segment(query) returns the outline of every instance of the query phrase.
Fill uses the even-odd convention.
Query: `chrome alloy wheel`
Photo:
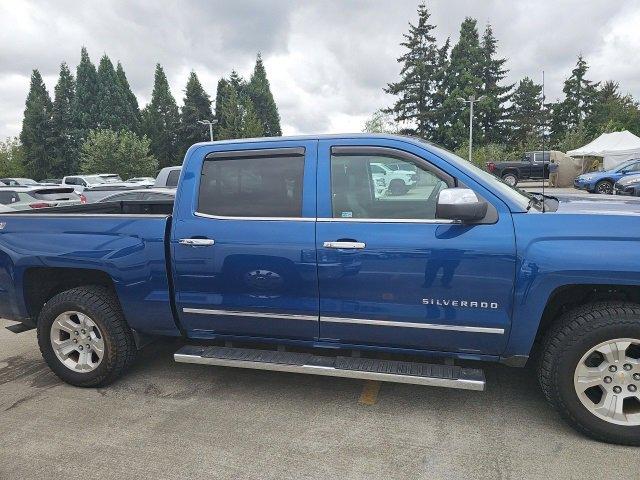
[[[581,359],[576,368],[574,376],[574,386],[579,399],[584,406],[595,416],[610,423],[626,426],[635,426],[640,424],[640,339],[621,338],[604,342],[590,349]]]
[[[50,336],[51,345],[56,356],[60,362],[72,371],[83,373],[91,372],[99,366],[104,356],[105,348],[103,337],[97,325],[85,314],[75,311],[67,311],[57,316],[51,327]]]

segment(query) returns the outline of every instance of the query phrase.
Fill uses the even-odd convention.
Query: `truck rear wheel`
[[[613,443],[640,446],[640,305],[621,302],[607,302],[587,305],[568,312],[548,334],[543,344],[538,370],[539,382],[546,397],[567,422],[579,431],[598,440]]]
[[[125,320],[117,299],[107,288],[99,286],[88,286],[70,289],[55,296],[45,304],[38,318],[38,342],[43,358],[54,373],[65,382],[80,387],[95,387],[107,385],[119,377],[135,361],[136,349],[132,333]]]
[[[503,181],[509,186],[513,186],[517,185],[518,181],[518,177],[516,173],[510,172],[508,172],[503,175],[502,176]]]

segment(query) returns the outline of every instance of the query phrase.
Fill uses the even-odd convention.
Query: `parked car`
[[[202,143],[188,150],[173,206],[159,200],[154,214],[142,215],[140,202],[116,202],[46,209],[46,213],[0,214],[0,317],[21,322],[9,328],[17,332],[36,327],[39,346],[47,365],[65,382],[82,387],[106,386],[133,365],[137,350],[155,336],[181,337],[185,344],[173,356],[180,362],[482,390],[486,380],[478,364],[453,364],[459,360],[496,362],[521,367],[534,355],[540,384],[548,400],[574,428],[599,440],[640,446],[640,252],[640,201],[625,197],[606,200],[572,196],[567,200],[521,192],[449,152],[415,138],[361,134],[257,139]],[[370,166],[382,158],[415,166],[426,186],[425,195],[375,198]],[[142,205],[152,214],[153,201]]]
[[[75,193],[74,189],[70,187],[44,186],[36,183],[35,185],[19,186],[0,186],[0,204],[13,210],[19,210],[38,209],[51,207],[75,205],[86,203],[86,199],[83,195]]]
[[[38,185],[38,182],[32,179],[26,178],[1,178],[0,181],[2,184],[10,186],[25,186]]]
[[[62,185],[67,186],[71,186],[75,189],[76,193],[83,193],[89,203],[93,203],[107,196],[119,191],[124,191],[139,188],[140,185],[124,183],[110,183],[101,175],[72,175],[63,178]]]
[[[156,178],[153,186],[162,188],[163,187],[177,187],[180,175],[182,168],[181,166],[172,166],[161,169]]]
[[[613,193],[617,195],[640,196],[640,174],[633,174],[624,176],[614,184]]]
[[[142,189],[136,189],[117,193],[104,197],[97,202],[101,203],[117,201],[150,201],[163,200],[172,201],[175,199],[176,191],[175,189],[165,188],[146,188]]]
[[[409,169],[392,169],[384,163],[376,162],[378,163],[371,163],[370,168],[373,175],[380,176],[385,180],[387,192],[392,195],[402,195],[406,193],[416,184],[417,178],[417,173]]]
[[[126,179],[126,183],[134,183],[143,186],[153,186],[155,182],[155,178],[151,177],[135,177],[127,180]]]
[[[625,162],[613,168],[608,170],[588,173],[580,175],[574,180],[574,187],[577,189],[585,190],[591,193],[608,194],[612,194],[614,185],[617,181],[628,175],[640,173],[640,159],[634,159]]]
[[[48,179],[44,179],[39,182],[38,183],[42,185],[61,185],[62,183],[62,179],[60,178],[50,178]]]
[[[98,176],[102,178],[108,183],[123,183],[123,181],[119,174],[98,174]]]
[[[520,161],[488,162],[486,165],[487,171],[502,179],[507,185],[514,186],[523,180],[531,180],[548,179],[550,172],[554,172],[558,166],[550,161],[550,151],[531,151],[525,153]]]

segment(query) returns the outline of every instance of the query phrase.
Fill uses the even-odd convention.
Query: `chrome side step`
[[[188,345],[183,347],[174,354],[174,360],[178,362],[288,372],[392,382],[484,391],[485,383],[483,370],[450,365],[446,365],[340,356],[335,357],[314,355],[309,353],[304,353],[212,346],[198,346]]]

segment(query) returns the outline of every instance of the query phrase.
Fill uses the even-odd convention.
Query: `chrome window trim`
[[[358,318],[330,317],[320,316],[320,322],[355,324],[366,325],[385,326],[436,330],[457,331],[473,333],[504,334],[504,329],[500,328],[465,326],[421,323],[366,319]]]
[[[253,317],[266,318],[290,320],[314,321],[318,321],[319,316],[294,314],[286,314],[272,313],[248,311],[227,310],[219,309],[183,308],[183,312],[187,313],[209,315],[238,316],[243,317]]]
[[[196,211],[195,210],[194,215],[198,217],[214,219],[221,220],[251,220],[274,221],[316,221],[316,217],[255,217],[233,216],[223,216],[207,214]]]
[[[443,224],[461,224],[462,221],[442,219],[385,219],[363,218],[342,218],[323,217],[316,220],[319,222],[347,222],[368,223],[366,222],[375,223],[404,223]]]

